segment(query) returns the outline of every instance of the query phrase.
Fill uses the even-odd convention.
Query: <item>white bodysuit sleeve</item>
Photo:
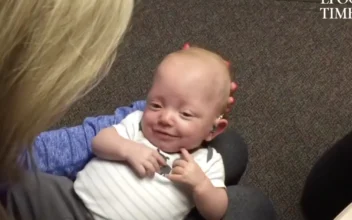
[[[135,138],[137,135],[139,131],[139,127],[141,119],[143,115],[143,112],[141,111],[134,111],[125,117],[119,124],[113,125],[113,126],[116,130],[118,134],[124,138],[132,140],[135,140]]]
[[[207,176],[215,187],[221,187],[225,188],[225,173],[223,160],[221,154],[217,152],[214,148],[210,148],[209,150],[213,150],[213,154],[211,159],[207,162],[207,167],[205,170],[205,172]]]

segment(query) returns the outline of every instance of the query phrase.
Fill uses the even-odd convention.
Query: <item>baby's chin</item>
[[[163,152],[171,154],[174,153],[180,153],[182,148],[184,148],[189,151],[196,149],[196,147],[181,146],[177,145],[160,143],[158,144],[152,144],[155,146],[160,150]]]
[[[178,153],[180,152],[182,147],[178,145],[175,145],[175,143],[170,143],[163,141],[156,140],[154,139],[149,141],[156,147],[163,152],[171,154],[174,153]]]
[[[179,146],[174,146],[171,144],[163,143],[160,143],[156,144],[152,144],[155,146],[163,152],[168,153],[179,153],[181,151],[181,147]]]
[[[182,148],[184,148],[188,150],[192,150],[196,148],[195,147],[185,146],[185,144],[183,142],[181,146],[180,143],[180,139],[176,138],[177,139],[166,140],[160,139],[154,136],[147,134],[145,134],[145,136],[152,145],[156,147],[163,152],[168,153],[180,153]]]
[[[176,153],[178,153],[182,150],[178,149],[172,149],[160,147],[157,148],[163,152],[171,154]]]

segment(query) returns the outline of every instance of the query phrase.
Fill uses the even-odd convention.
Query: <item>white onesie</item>
[[[179,220],[183,219],[190,211],[194,206],[192,195],[188,194],[181,186],[172,182],[162,175],[156,173],[153,178],[139,178],[126,163],[107,161],[96,158],[93,158],[77,176],[74,186],[75,191],[96,219],[137,220],[164,220],[168,219]],[[225,176],[224,171],[224,167],[221,155],[212,148],[201,148],[192,153],[194,159],[205,173],[215,187],[225,187],[224,180]],[[143,114],[143,111],[135,111],[127,116],[120,124],[114,125],[119,135],[125,138],[141,143],[153,149],[157,149],[144,137],[139,125]],[[171,168],[174,160],[180,158],[181,154],[169,154],[162,152],[161,153],[169,158],[166,162]],[[208,150],[213,151],[211,159],[207,161]]]

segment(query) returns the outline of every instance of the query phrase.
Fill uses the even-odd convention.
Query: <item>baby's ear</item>
[[[226,119],[220,118],[222,119],[218,119],[215,121],[213,129],[210,130],[209,133],[205,139],[205,140],[209,142],[210,141],[214,139],[215,137],[224,132],[224,131],[228,126],[228,120]]]

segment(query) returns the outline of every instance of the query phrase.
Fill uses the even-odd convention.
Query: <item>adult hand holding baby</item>
[[[125,148],[129,150],[126,154],[126,160],[131,166],[138,175],[142,178],[147,176],[149,177],[153,177],[155,173],[160,171],[160,167],[166,164],[165,160],[164,159],[157,151],[139,143],[130,143],[135,145],[127,148]]]
[[[227,113],[231,111],[232,104],[233,106],[235,102],[234,94],[237,89],[238,86],[237,85],[235,82],[232,82],[231,84],[230,97],[228,99],[228,103],[226,111]]]

